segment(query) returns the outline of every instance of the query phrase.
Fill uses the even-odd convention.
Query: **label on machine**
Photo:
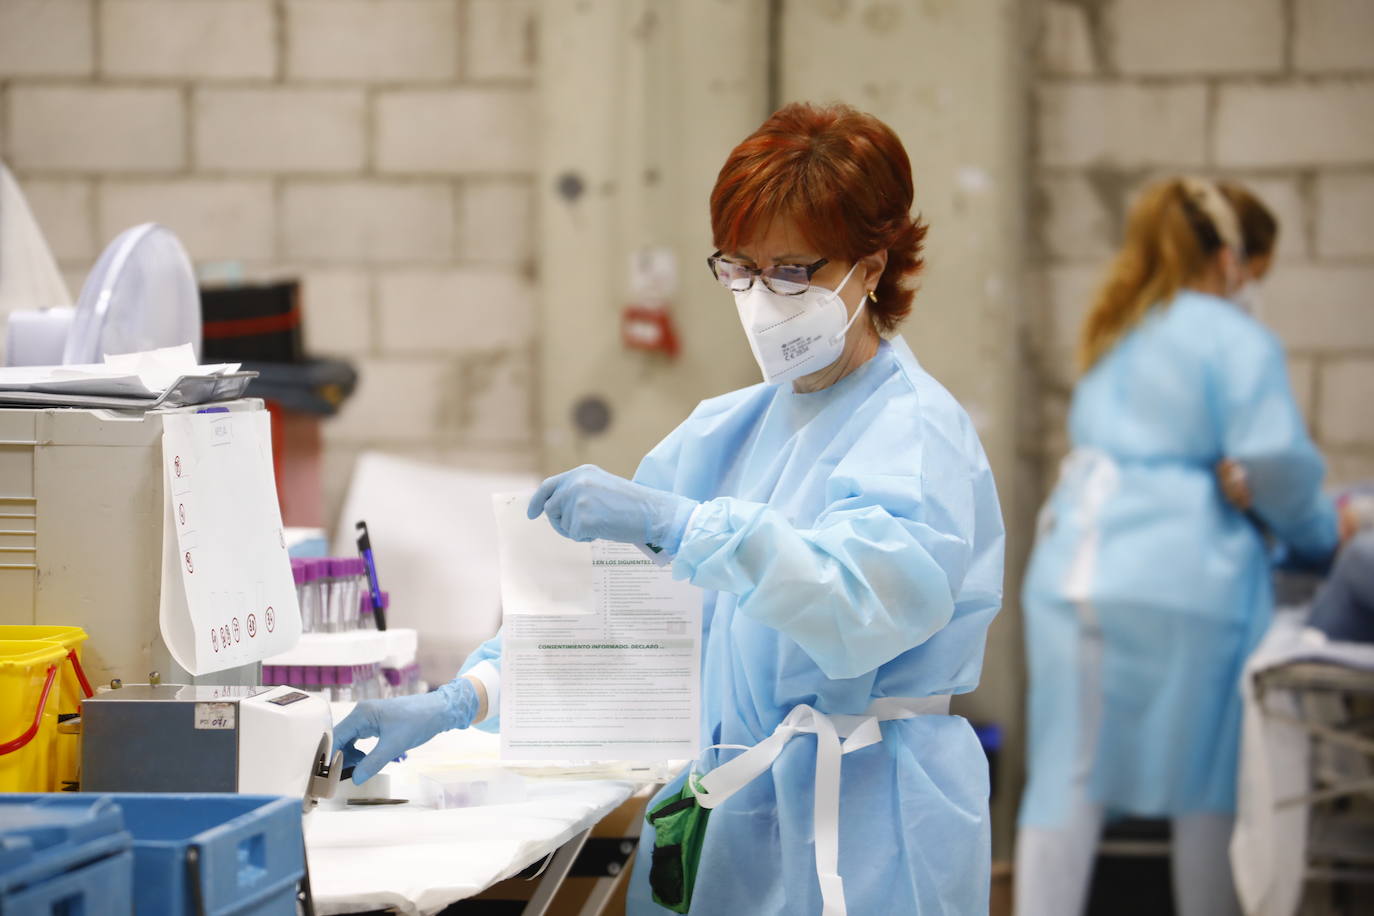
[[[232,703],[196,703],[194,728],[198,730],[232,730],[236,723],[236,706]]]

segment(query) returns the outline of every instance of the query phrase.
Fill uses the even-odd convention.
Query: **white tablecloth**
[[[403,913],[435,913],[454,901],[471,896],[537,862],[568,840],[592,826],[629,798],[638,786],[632,780],[527,779],[528,800],[518,803],[436,811],[413,804],[378,807],[317,808],[305,818],[305,832],[312,890],[318,914],[333,914],[394,907]],[[401,785],[411,767],[462,761],[493,762],[496,758],[496,738],[478,731],[447,732],[412,753],[407,761],[390,764],[386,771]]]

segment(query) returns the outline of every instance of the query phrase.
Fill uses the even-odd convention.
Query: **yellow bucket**
[[[46,625],[0,625],[0,640],[43,640],[59,643],[66,651],[68,662],[60,666],[60,704],[57,715],[64,720],[80,714],[82,699],[93,694],[82,667],[82,644],[89,638],[83,628],[76,626]],[[80,739],[79,722],[72,722],[61,726],[54,741],[53,784],[49,791],[62,791],[68,783],[78,783],[80,766]]]
[[[51,792],[55,785],[54,758],[61,693],[58,671],[67,657],[67,651],[60,643],[44,640],[0,640],[0,792]]]

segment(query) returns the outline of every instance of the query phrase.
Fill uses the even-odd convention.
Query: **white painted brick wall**
[[[74,294],[105,242],[129,225],[154,218],[175,228],[198,261],[239,261],[250,279],[300,278],[307,347],[310,352],[356,359],[363,385],[342,418],[325,424],[326,501],[335,512],[357,451],[374,446],[459,466],[534,467],[532,359],[535,350],[534,95],[538,0],[0,0],[0,151],[25,187]]]
[[[1327,258],[1362,257],[1374,259],[1374,171],[1350,174],[1340,173],[1319,176],[1316,185],[1316,249],[1320,257]]]
[[[533,189],[528,181],[470,180],[462,185],[459,195],[458,258],[465,262],[487,263],[523,266],[533,265],[535,257],[535,201]]]
[[[305,347],[308,353],[338,356],[359,356],[373,352],[376,346],[372,316],[372,278],[365,269],[344,267],[340,268],[310,268],[294,270],[287,275],[300,277]]]
[[[1374,71],[1374,4],[1364,0],[1295,0],[1295,27],[1294,56],[1296,67],[1308,72],[1347,71]]]
[[[1289,379],[1295,400],[1307,420],[1310,429],[1314,418],[1314,405],[1316,364],[1314,358],[1298,356],[1288,358]]]
[[[1076,353],[1079,329],[1090,307],[1092,299],[1103,274],[1103,266],[1054,266],[1046,274],[1047,316],[1048,325],[1041,350],[1041,367],[1050,381],[1063,386],[1071,385],[1077,378]]]
[[[453,189],[448,183],[432,182],[377,183],[361,181],[300,181],[287,182],[282,196],[284,253],[290,259],[335,262],[391,263],[446,262],[454,255],[455,210]]]
[[[362,169],[367,159],[366,102],[363,91],[350,89],[201,89],[195,93],[193,147],[196,167],[211,170],[278,172],[350,172]]]
[[[289,78],[383,82],[408,81],[448,81],[457,77],[459,29],[456,0],[286,0],[286,19],[291,38],[287,61],[287,74]]]
[[[1106,30],[1111,39],[1112,55],[1122,74],[1138,75],[1253,73],[1276,73],[1283,68],[1283,0],[1117,0],[1105,6],[1108,18]]]
[[[1130,84],[1077,84],[1042,86],[1039,93],[1039,134],[1041,163],[1050,166],[1114,165],[1124,167],[1162,165],[1183,168],[1199,167],[1205,161],[1206,123],[1206,89],[1200,84],[1145,86]]]
[[[275,243],[273,192],[271,182],[266,180],[235,180],[180,179],[176,180],[103,180],[98,189],[98,221],[100,244],[105,245],[120,231],[138,223],[156,221],[174,230],[196,261],[232,259],[263,260],[274,257]]]
[[[1039,39],[1039,58],[1041,72],[1054,75],[1091,75],[1094,69],[1094,54],[1086,10],[1081,4],[1051,1],[1044,4]]]
[[[322,432],[327,442],[380,443],[405,446],[428,442],[452,433],[456,424],[459,374],[457,364],[452,359],[411,357],[403,359],[372,358],[358,361],[359,385],[336,418],[323,426]]]
[[[1327,460],[1327,482],[1331,487],[1345,484],[1364,483],[1374,479],[1374,451],[1366,450],[1348,450],[1325,448],[1324,455]]]
[[[1215,144],[1217,164],[1226,167],[1300,166],[1353,164],[1374,161],[1374,79],[1328,80],[1291,85],[1244,84],[1224,86],[1219,91]]]
[[[1070,449],[1068,430],[1068,417],[1071,397],[1054,393],[1047,393],[1043,401],[1044,439],[1042,445],[1042,454],[1050,460],[1045,462],[1045,470],[1049,475],[1048,485],[1053,485],[1058,476],[1060,460],[1067,454]]]
[[[1051,332],[1048,338],[1052,349],[1071,352],[1076,349],[1079,328],[1105,271],[1105,264],[1096,264],[1089,266],[1059,266],[1050,270],[1047,276],[1048,294],[1052,303]]]
[[[1334,446],[1374,445],[1374,415],[1371,411],[1371,401],[1374,397],[1374,356],[1366,358],[1331,360],[1321,366],[1321,399],[1318,427],[1321,440]]]
[[[466,78],[477,80],[530,80],[534,74],[536,49],[537,3],[532,0],[468,0],[464,32],[462,37],[463,65]]]
[[[86,179],[29,179],[20,182],[21,189],[56,259],[60,262],[93,261],[97,253],[92,214],[92,183]]]
[[[462,398],[457,403],[457,429],[465,442],[480,445],[531,445],[535,439],[532,410],[518,410],[514,405],[533,403],[532,370],[532,351],[514,351],[474,356],[464,360],[461,369]]]
[[[1088,260],[1099,263],[1113,253],[1119,230],[1119,218],[1084,175],[1057,175],[1041,178],[1039,189],[1044,215],[1042,239],[1050,255],[1063,260]]]
[[[181,92],[172,88],[69,87],[13,85],[8,92],[8,121],[5,132],[11,166],[20,171],[159,172],[180,169],[185,163],[185,120]]]
[[[272,78],[276,72],[276,26],[271,0],[105,0],[101,4],[100,32],[101,66],[103,73],[117,77],[187,78]]]
[[[1374,267],[1283,265],[1273,271],[1264,294],[1266,320],[1291,350],[1323,350],[1346,351],[1360,349],[1374,350],[1374,309],[1371,305],[1371,292],[1374,288]]]
[[[382,92],[376,100],[376,163],[380,171],[432,173],[528,173],[534,168],[534,97],[528,90],[474,89],[455,89],[439,91]]]
[[[11,76],[88,76],[94,67],[94,36],[90,0],[0,0],[0,78]]]
[[[511,271],[489,269],[387,271],[377,279],[377,303],[381,348],[387,353],[456,353],[530,347],[535,337],[535,302],[533,284]]]

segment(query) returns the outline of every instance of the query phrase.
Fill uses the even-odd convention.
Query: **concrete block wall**
[[[481,468],[534,468],[534,100],[536,0],[0,0],[0,153],[22,184],[75,295],[100,249],[124,227],[150,219],[175,228],[198,263],[238,261],[249,278],[296,276],[303,280],[307,345],[312,352],[348,357],[361,368],[361,387],[341,416],[326,423],[326,506],[337,508],[356,453],[372,446],[429,460]]]
[[[1029,344],[1043,396],[1032,408],[1039,414],[1023,445],[1042,459],[1042,485],[1051,486],[1067,444],[1063,421],[1074,377],[1072,353],[1079,323],[1110,256],[1120,242],[1125,213],[1134,194],[1152,179],[1184,172],[1239,179],[1259,193],[1281,222],[1277,261],[1263,290],[1264,320],[1285,340],[1294,390],[1337,482],[1374,478],[1374,264],[1374,53],[1374,5],[1364,0],[1040,0],[1032,109],[1030,280],[1041,301],[1029,320]]]

